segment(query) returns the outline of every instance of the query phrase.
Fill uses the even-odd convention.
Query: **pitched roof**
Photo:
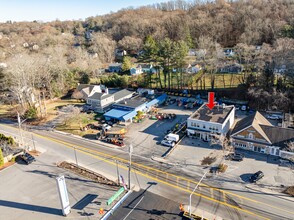
[[[96,92],[93,94],[94,95],[87,97],[91,99],[102,100],[107,98],[113,96],[113,94],[100,93]]]
[[[232,135],[236,134],[237,133],[246,128],[251,126],[258,132],[270,143],[275,146],[285,147],[286,143],[284,142],[294,141],[294,130],[285,128],[277,127],[273,126],[268,120],[257,111],[256,113],[245,118],[239,121],[235,126],[231,134]]]
[[[263,116],[257,111],[253,114],[239,121],[235,126],[231,134],[232,135],[233,135],[250,126],[251,126],[258,132],[270,143],[271,143],[270,139],[268,137],[260,126],[260,125],[264,125],[271,126],[273,125]]]
[[[124,90],[121,90],[113,94],[114,96],[114,101],[116,101],[129,95],[133,94],[134,92],[129,91],[126,89],[122,89]]]
[[[288,142],[294,141],[294,129],[285,128],[270,126],[264,125],[260,125],[265,134],[268,136],[273,145],[281,147],[285,147],[287,145],[287,141]]]

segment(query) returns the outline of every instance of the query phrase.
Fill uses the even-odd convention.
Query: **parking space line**
[[[98,157],[99,159],[116,166],[116,163],[109,161],[115,159],[126,163],[129,161],[128,160],[115,156],[94,150],[79,146],[76,146],[78,151],[83,152],[81,153],[87,154],[94,157]],[[234,196],[239,198],[242,199],[264,205],[293,214],[294,212],[290,211],[265,203],[252,199],[232,193],[233,192],[227,192],[221,189],[216,188],[205,184],[200,183],[200,185],[206,186],[210,188],[212,190],[214,190]],[[183,180],[186,180],[191,182],[192,183],[199,183],[196,181],[194,181],[184,177],[182,177],[159,170],[152,167],[148,167],[148,166],[136,163],[132,163],[138,166],[139,167],[143,167],[147,170],[153,170],[159,172],[164,173],[167,175],[174,176]],[[34,133],[34,135],[38,136],[42,138],[62,144],[69,148],[73,148],[71,144],[64,141]],[[138,171],[141,175],[154,179],[154,176],[150,176]],[[173,186],[176,188],[182,188],[171,184],[166,183],[163,181],[159,180],[157,181],[162,182],[165,184]],[[223,204],[225,205],[234,207],[237,209],[239,208],[226,203]],[[5,125],[1,125],[14,129],[16,129],[16,128],[9,126]],[[125,169],[126,167],[122,165],[119,164],[118,166]],[[108,158],[102,158],[97,155],[102,155]],[[243,211],[247,211],[251,213],[250,211],[242,209]],[[215,200],[215,199],[208,197],[211,200]],[[222,204],[223,202],[216,200],[217,201]],[[28,131],[27,131],[25,132],[32,133]],[[254,213],[253,213],[251,214],[258,215]],[[204,196],[200,194],[199,196]],[[187,190],[186,188],[185,191]]]
[[[227,203],[226,199],[226,195],[224,191],[223,194],[223,199],[225,203]]]
[[[211,188],[210,187],[211,198],[214,198],[214,190]]]

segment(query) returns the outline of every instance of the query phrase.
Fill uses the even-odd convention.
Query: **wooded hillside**
[[[138,52],[146,47],[146,39],[151,38],[160,46],[169,41],[192,48],[207,50],[210,55],[209,59],[201,61],[206,65],[204,75],[210,74],[210,78],[214,79],[216,63],[225,62],[216,54],[224,48],[235,47],[237,52],[236,60],[246,65],[247,74],[241,83],[247,84],[248,88],[271,90],[276,81],[272,76],[274,69],[286,65],[288,71],[280,80],[279,85],[290,99],[294,94],[289,94],[289,86],[294,86],[294,63],[293,59],[294,49],[294,0],[244,0],[230,1],[220,0],[208,2],[199,1],[189,2],[178,0],[134,9],[125,9],[118,12],[102,16],[90,17],[83,21],[56,21],[45,23],[37,21],[33,22],[13,22],[0,23],[0,90],[9,90],[14,94],[20,104],[25,105],[34,103],[30,94],[34,93],[37,100],[42,96],[49,98],[60,96],[75,86],[78,81],[84,82],[88,75],[93,78],[101,76],[98,68],[106,68],[108,64],[115,61],[114,50],[118,48]],[[163,73],[172,78],[170,65],[183,66],[188,64],[181,59],[175,64],[166,63],[167,69]],[[262,55],[256,56],[255,51],[256,45],[262,45]],[[254,70],[264,75],[260,78],[252,77],[250,73]],[[132,85],[132,80],[117,86]],[[180,83],[185,86],[189,85],[189,81]],[[170,89],[170,81],[166,87]],[[188,75],[188,79],[194,78]],[[162,46],[162,50],[166,47]]]

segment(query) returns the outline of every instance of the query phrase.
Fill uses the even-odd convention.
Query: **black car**
[[[19,158],[24,161],[27,165],[37,160],[32,156],[32,155],[28,153],[25,153],[21,155],[20,154]]]
[[[231,153],[225,156],[226,161],[227,160],[240,161],[242,161],[244,157],[244,155],[243,154],[237,153]]]
[[[264,177],[264,173],[261,171],[259,171],[255,173],[249,178],[249,181],[253,183],[253,182],[257,182],[259,180]]]

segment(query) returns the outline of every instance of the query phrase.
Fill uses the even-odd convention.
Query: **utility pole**
[[[201,178],[200,181],[199,181],[190,195],[189,200],[189,215],[191,218],[191,209],[192,211],[191,203],[192,195],[195,191],[201,182],[208,172],[207,170]],[[193,219],[192,217],[191,219]]]
[[[128,180],[128,187],[130,191],[131,185],[131,158],[133,150],[133,148],[132,144],[130,144],[129,149],[129,165]]]
[[[19,112],[17,112],[17,116],[18,122],[19,131],[21,139],[21,144],[23,148],[24,145],[23,135],[22,132],[21,125],[26,119],[22,121],[21,120]]]
[[[76,148],[77,147],[73,146],[74,150],[75,159],[77,167],[78,167],[78,162],[76,152]]]

